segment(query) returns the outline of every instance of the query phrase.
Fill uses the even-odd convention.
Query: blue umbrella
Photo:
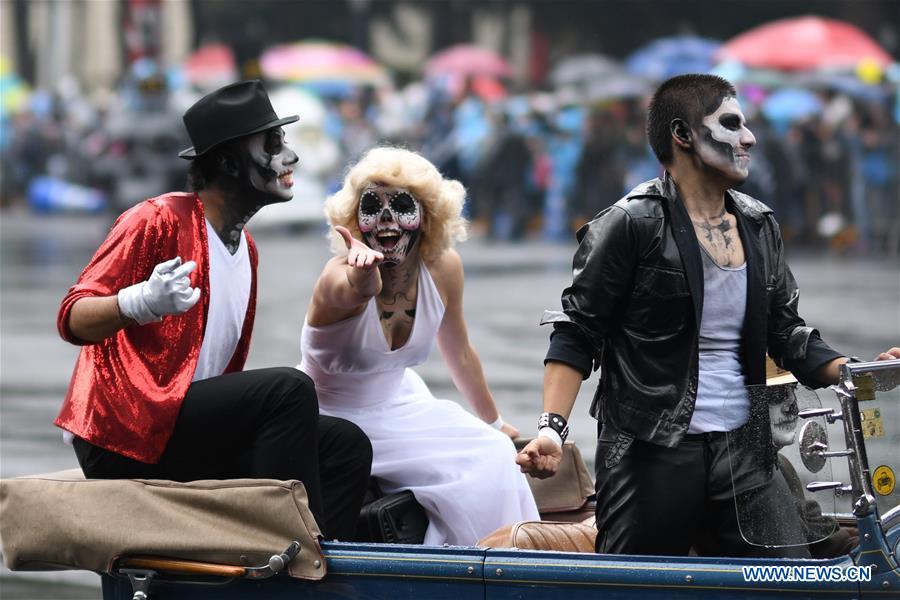
[[[717,40],[686,35],[658,39],[637,50],[626,59],[625,66],[630,73],[658,81],[677,75],[687,73],[706,73],[715,65],[714,56],[721,45]]]
[[[762,104],[762,112],[770,121],[781,123],[796,121],[817,113],[822,109],[822,103],[818,96],[808,90],[800,88],[783,88],[770,95]]]

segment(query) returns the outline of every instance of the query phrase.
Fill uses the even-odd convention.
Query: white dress
[[[429,271],[421,265],[416,314],[409,340],[401,347],[391,351],[381,327],[374,298],[360,314],[328,326],[314,327],[304,324],[301,333],[301,369],[315,381],[321,413],[351,420],[363,429],[373,444],[372,472],[385,494],[409,489],[426,510],[430,523],[423,543],[431,545],[471,545],[498,528],[518,521],[540,519],[528,482],[514,462],[515,448],[509,437],[485,423],[452,401],[434,398],[422,378],[410,368],[427,360],[444,313],[444,306]]]

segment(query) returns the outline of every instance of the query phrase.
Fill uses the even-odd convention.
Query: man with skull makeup
[[[311,510],[327,536],[350,539],[369,477],[371,445],[356,425],[340,419],[319,416],[314,384],[306,375],[289,367],[243,371],[255,316],[257,255],[255,245],[243,226],[264,205],[291,200],[296,154],[285,145],[283,125],[299,120],[297,116],[278,118],[260,81],[245,81],[220,88],[196,102],[183,116],[193,146],[179,154],[190,161],[189,180],[194,193],[168,193],[140,203],[120,216],[105,241],[61,303],[57,325],[64,340],[83,346],[57,423],[71,440],[83,471],[88,478],[149,478],[187,481],[200,479],[249,478],[297,479],[305,483]]]
[[[434,166],[419,154],[396,148],[379,148],[369,151],[346,175],[342,189],[328,199],[325,211],[333,228],[332,248],[337,255],[327,263],[315,287],[301,335],[302,368],[316,383],[322,413],[350,419],[364,430],[373,443],[372,473],[385,493],[410,489],[430,517],[424,543],[470,545],[502,525],[540,517],[526,479],[512,463],[518,431],[501,419],[485,380],[479,358],[469,341],[462,309],[463,267],[452,242],[465,238],[465,223],[461,216],[465,192],[459,181],[445,180]],[[411,368],[426,360],[436,338],[454,383],[477,412],[477,418],[452,401],[435,399],[422,379]]]
[[[780,231],[770,208],[733,188],[747,179],[753,139],[731,83],[711,75],[683,75],[662,83],[649,105],[647,132],[651,147],[666,171],[664,177],[643,183],[578,231],[572,285],[562,292],[562,312],[547,312],[542,322],[555,324],[545,362],[544,409],[537,437],[516,458],[523,471],[539,477],[553,476],[558,467],[568,419],[582,381],[598,366],[601,380],[590,413],[599,420],[596,462],[598,552],[639,554],[686,555],[692,547],[701,554],[739,556],[809,556],[805,548],[767,548],[746,543],[738,530],[728,465],[726,435],[747,423],[751,403],[743,387],[764,382],[766,353],[805,384],[816,387],[838,382],[839,366],[848,360],[829,347],[797,314],[799,290],[785,261]],[[778,522],[799,525],[781,478],[760,476],[749,490]],[[900,357],[900,348],[893,348],[879,358]]]

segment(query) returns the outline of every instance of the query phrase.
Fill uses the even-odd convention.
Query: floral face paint
[[[388,268],[402,263],[413,249],[420,232],[422,214],[421,205],[411,192],[403,188],[375,185],[368,185],[361,193],[358,211],[358,222],[363,238],[367,245],[383,254],[385,258],[383,265]]]
[[[756,142],[755,138],[748,128],[739,103],[735,97],[726,97],[714,112],[704,117],[698,129],[695,147],[698,158],[709,168],[719,173],[728,180],[737,183],[743,182],[749,176],[750,154],[749,150]]]
[[[293,172],[294,166],[299,160],[296,154],[285,143],[283,129],[279,127],[251,135],[247,139],[246,147],[250,160],[248,173],[250,186],[258,193],[261,205],[291,200],[293,196]]]

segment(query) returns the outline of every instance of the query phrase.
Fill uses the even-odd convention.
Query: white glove
[[[180,256],[154,266],[153,272],[148,280],[122,289],[118,293],[118,305],[122,315],[133,320],[142,325],[161,320],[164,315],[181,314],[193,307],[200,297],[200,288],[191,288],[189,275],[196,267],[194,260],[183,264]]]

